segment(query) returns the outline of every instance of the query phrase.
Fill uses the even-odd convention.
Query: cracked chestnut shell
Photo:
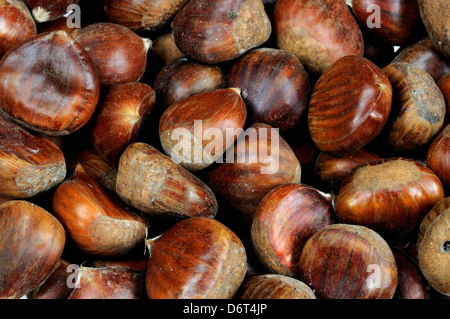
[[[16,122],[35,131],[49,135],[65,135],[70,134],[78,130],[88,122],[95,110],[99,97],[99,81],[95,67],[87,52],[82,48],[78,42],[64,31],[57,31],[48,33],[42,33],[24,43],[14,50],[7,52],[0,61],[0,111]]]

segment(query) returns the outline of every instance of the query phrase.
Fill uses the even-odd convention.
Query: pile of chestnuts
[[[55,0],[0,0],[0,299],[444,299],[450,298],[450,7],[445,0]]]

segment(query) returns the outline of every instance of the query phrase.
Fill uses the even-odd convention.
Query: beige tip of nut
[[[32,10],[32,14],[35,20],[40,23],[49,21],[50,17],[50,12],[49,12],[45,9],[39,6]]]

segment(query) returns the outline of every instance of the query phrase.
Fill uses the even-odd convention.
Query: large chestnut
[[[286,51],[270,48],[258,48],[250,51],[240,58],[232,67],[228,75],[227,84],[230,87],[236,87],[241,89],[243,98],[249,110],[249,120],[254,123],[264,123],[280,129],[280,131],[287,131],[297,126],[306,110],[309,99],[310,87],[310,82],[309,77],[302,64],[294,54]]]
[[[78,130],[88,122],[95,110],[99,97],[99,79],[94,65],[88,54],[75,39],[62,30],[48,33],[42,33],[26,42],[14,50],[7,52],[0,61],[0,110],[17,122],[36,131],[50,135],[64,135],[72,133]]]
[[[387,243],[378,233],[371,229],[360,225],[336,224],[324,227],[311,236],[303,249],[299,262],[302,281],[309,284],[319,299],[391,299],[395,292],[398,280],[398,273],[395,259],[391,249]]]
[[[260,261],[270,272],[293,277],[299,275],[298,263],[301,252],[307,240],[319,229],[334,223],[334,210],[332,206],[332,195],[323,193],[312,187],[302,184],[285,184],[275,188],[264,197],[254,215],[251,230],[251,237],[254,249]]]
[[[149,299],[229,299],[233,297],[243,281],[246,272],[247,258],[246,251],[239,237],[225,225],[215,219],[206,217],[193,217],[178,222],[154,240],[150,240],[148,245],[150,257],[146,275],[146,286]]]
[[[387,158],[376,161],[369,162],[358,166],[351,171],[344,180],[338,194],[335,199],[335,207],[338,218],[344,223],[358,224],[363,225],[383,234],[408,234],[418,229],[422,220],[429,211],[438,201],[444,197],[444,192],[442,184],[438,177],[428,168],[416,161],[408,158]]]
[[[44,209],[30,202],[21,200],[13,200],[0,205],[0,227],[2,231],[0,238],[0,299],[19,299],[38,287],[57,267],[65,245],[66,237],[64,229],[60,222],[50,213]]]
[[[387,77],[380,68],[364,57],[354,56],[347,56],[339,59],[322,74],[314,87],[310,100],[308,115],[308,125],[312,139],[320,150],[335,155],[340,155],[363,148],[380,133],[387,121],[390,113],[392,100],[392,86]]]
[[[191,58],[207,64],[216,64],[228,61],[236,58],[253,48],[261,45],[268,40],[272,30],[270,20],[265,11],[261,0],[218,0],[214,1],[204,0],[191,0],[176,14],[172,23],[172,29],[176,45],[182,53]]]
[[[446,188],[450,188],[450,124],[448,124],[438,135],[434,140],[428,149],[426,162],[428,167],[438,176]]]
[[[275,35],[278,48],[291,52],[297,56],[306,69],[318,74],[322,73],[337,60],[342,57],[348,55],[362,56],[364,52],[364,43],[362,33],[357,22],[344,1],[326,0],[313,1],[303,0],[278,0],[274,6],[273,20]]]
[[[36,22],[41,23],[54,20],[61,17],[67,13],[68,6],[72,4],[77,4],[80,0],[23,0],[29,7]]]
[[[448,18],[450,15],[450,8],[447,0],[418,0],[421,18],[431,40],[438,51],[448,58],[450,58],[450,48],[449,25]]]

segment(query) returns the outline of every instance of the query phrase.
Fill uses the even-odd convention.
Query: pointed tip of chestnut
[[[50,12],[46,10],[46,9],[39,6],[32,9],[32,13],[33,17],[36,21],[36,22],[41,23],[46,22],[50,20]]]
[[[145,50],[148,51],[152,48],[153,44],[153,41],[151,39],[147,38],[142,38],[144,45]]]

